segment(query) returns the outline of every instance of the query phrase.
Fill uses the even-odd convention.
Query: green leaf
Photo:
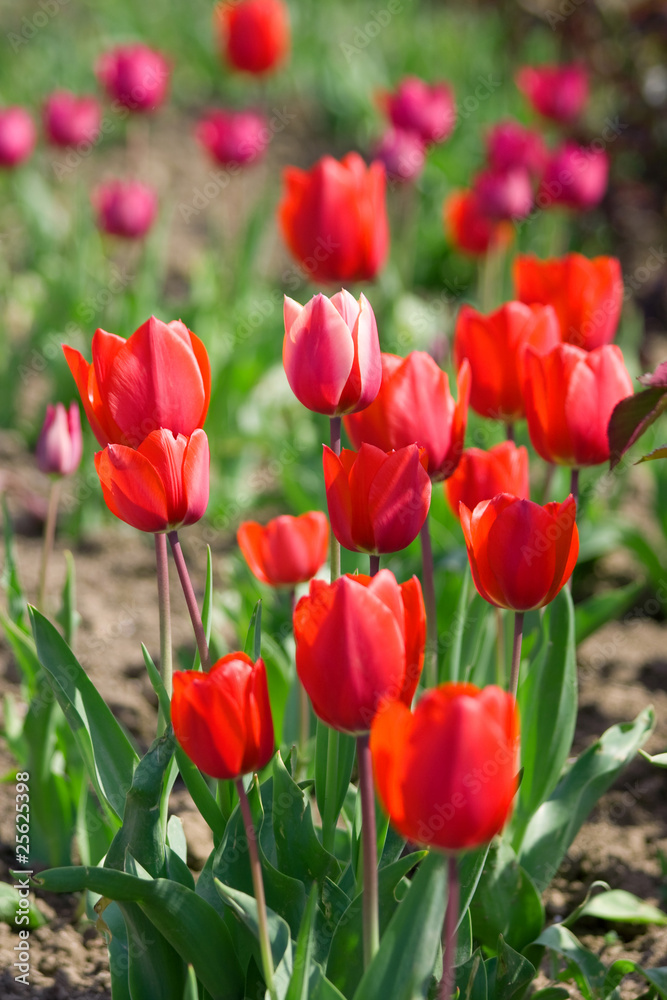
[[[461,659],[463,638],[464,632],[470,625],[468,614],[470,609],[469,596],[471,574],[465,571],[461,576],[461,586],[453,622],[446,637],[447,643],[447,653],[443,660],[444,669],[441,674],[441,682],[446,680],[454,682],[458,681],[461,673]],[[443,640],[439,636],[439,645]]]
[[[244,651],[255,663],[261,654],[261,633],[262,601],[260,598],[255,605],[248,629],[244,647]]]
[[[2,493],[2,506],[3,516],[5,557],[1,580],[3,586],[7,594],[7,602],[9,619],[20,628],[25,629],[25,621],[26,599],[20,583],[14,549],[13,528],[7,502],[6,493]]]
[[[491,845],[481,878],[470,907],[474,938],[486,947],[495,950],[500,936],[515,950],[520,952],[538,936],[544,924],[544,912],[539,894],[530,877],[521,867],[511,846],[503,840],[496,840]]]
[[[316,727],[315,772],[315,789],[317,805],[324,824],[324,817],[330,815],[335,818],[334,825],[341,811],[349,785],[356,752],[356,743],[353,736],[335,732],[318,719]],[[337,746],[337,763],[336,778],[333,789],[327,788],[327,769],[329,745]]]
[[[604,920],[619,921],[626,923],[667,925],[667,914],[656,907],[646,903],[633,894],[624,890],[611,890],[599,894],[589,899],[577,913],[577,919],[584,917],[592,917]]]
[[[492,958],[486,963],[489,994],[496,1000],[521,1000],[536,975],[536,970],[530,961],[509,946],[501,936],[498,946],[497,957]]]
[[[186,962],[193,965],[199,978],[214,1000],[240,1000],[243,996],[243,977],[226,927],[221,917],[201,896],[176,882],[165,879],[146,879],[110,869],[74,866],[47,870],[34,880],[48,891],[61,892],[75,892],[89,889],[110,899],[122,902],[136,902],[158,930]]]
[[[651,707],[641,712],[633,722],[611,726],[596,743],[581,754],[559,783],[551,796],[534,814],[527,827],[519,854],[519,861],[529,874],[540,892],[547,886],[554,876],[566,852],[582,824],[597,801],[627,764],[650,734],[654,725],[654,713]]]
[[[175,754],[181,776],[198,810],[211,829],[216,843],[223,837],[226,824],[216,800],[203,776],[197,767],[187,756],[181,747],[177,744]]]
[[[213,582],[213,576],[212,555],[210,545],[207,545],[207,564],[204,595],[201,617],[207,645],[210,645],[212,626]],[[201,670],[201,661],[198,648],[196,649],[192,670]],[[165,718],[169,718],[168,714]]]
[[[522,834],[536,810],[554,790],[570,751],[576,723],[577,705],[576,651],[574,635],[574,611],[569,588],[563,588],[545,612],[542,624],[542,634],[536,657],[530,664],[519,690],[519,704],[521,720],[521,762],[524,770],[511,827],[514,832],[511,837],[515,850],[520,848]]]
[[[566,959],[570,971],[586,1000],[593,1000],[594,993],[603,988],[606,973],[606,969],[598,957],[583,946],[573,934],[566,928],[559,925],[552,925],[544,930],[534,943],[538,946],[544,946],[557,953]]]
[[[363,896],[360,892],[352,901],[340,918],[333,936],[326,969],[327,978],[346,996],[353,995],[363,975],[363,915],[362,910]],[[380,869],[378,873],[378,887],[380,934],[381,938],[400,903],[395,892],[408,872],[423,860],[428,852],[420,851],[406,856],[393,864]]]
[[[431,981],[434,964],[439,948],[445,909],[447,877],[444,858],[436,852],[431,852],[423,862],[412,883],[410,890],[394,915],[382,938],[379,949],[365,973],[354,995],[354,1000],[415,1000],[426,998]]]
[[[289,985],[293,969],[291,936],[288,924],[270,908],[267,906],[267,919],[268,931],[274,968],[274,985],[279,997],[284,997]],[[213,884],[223,900],[251,933],[254,947],[254,959],[261,969],[261,954],[259,942],[259,925],[257,903],[254,897],[245,893],[235,890],[215,879]]]
[[[477,949],[469,960],[455,969],[455,984],[459,991],[460,1000],[488,1000],[488,989],[486,968],[481,949]]]
[[[74,644],[76,632],[80,618],[76,609],[76,583],[74,558],[70,550],[65,550],[64,554],[66,562],[66,576],[61,595],[61,607],[56,617],[63,630],[64,639],[71,648]]]
[[[21,921],[20,926],[27,929],[34,929],[42,926],[48,921],[32,901],[28,899],[28,907],[19,911],[18,907],[20,898],[14,885],[0,880],[0,921],[8,924],[18,930],[17,917],[20,911]],[[16,869],[14,873],[17,880],[22,878],[21,869]],[[25,913],[27,920],[22,919]]]
[[[568,990],[561,987],[546,987],[531,994],[531,1000],[569,1000],[570,994]]]
[[[53,625],[33,607],[29,611],[39,660],[47,674],[55,695],[67,719],[92,782],[101,801],[105,802],[120,820],[123,812],[125,799],[132,782],[132,777],[138,758],[122,729],[67,645]]]
[[[311,981],[318,968],[315,964],[314,953],[315,920],[317,912],[317,890],[312,888],[299,932],[294,959],[294,969],[285,998],[285,1000],[309,1000]]]
[[[170,699],[163,682],[160,673],[153,660],[146,646],[142,642],[141,647],[144,662],[147,670],[148,676],[159,703],[163,719],[169,720],[171,716],[170,703]]]
[[[122,914],[126,927],[128,947],[127,952],[128,963],[127,976],[131,997],[149,997],[153,1000],[182,1000],[186,981],[187,967],[177,952],[157,929],[138,904],[130,902],[117,903]]]
[[[667,752],[665,752],[651,756],[642,749],[639,749],[640,755],[653,765],[662,768],[667,768]]]
[[[22,672],[30,697],[36,691],[42,671],[33,639],[22,627],[0,612],[0,621],[15,658]]]

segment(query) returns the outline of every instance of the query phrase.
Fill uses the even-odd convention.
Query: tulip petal
[[[140,530],[150,532],[158,532],[166,530],[169,524],[169,514],[166,494],[160,477],[148,459],[137,451],[122,445],[111,444],[95,455],[95,464],[100,480],[105,501],[110,510],[120,519]]]
[[[359,545],[359,539],[364,543],[371,543],[370,551],[374,551],[372,529],[365,534],[359,529],[356,510],[353,506],[353,500],[347,471],[344,467],[340,457],[329,448],[323,445],[323,469],[329,517],[333,533],[339,543],[345,548],[352,551],[366,550],[366,544]],[[347,451],[347,456],[356,459],[355,453]]]
[[[554,580],[556,565],[554,540],[552,536],[553,520],[543,508],[529,501],[516,500],[500,512],[488,531],[487,546],[488,565],[502,589],[505,606],[521,612],[542,606]]]
[[[429,475],[422,465],[418,446],[412,445],[383,456],[383,461],[378,466],[368,490],[368,514],[375,540],[376,550],[381,553],[400,551],[413,541],[421,529],[427,517],[431,498],[431,483]],[[369,444],[361,448],[371,448]]]
[[[184,457],[181,474],[185,503],[185,510],[182,521],[183,526],[195,523],[202,518],[208,505],[209,495],[209,478],[210,454],[207,434],[201,429],[196,429],[188,440]]]
[[[544,603],[550,603],[566,582],[570,579],[577,560],[579,548],[579,536],[575,520],[576,516],[576,502],[571,493],[561,505],[555,502],[549,503],[544,508],[553,520],[553,528],[550,535],[554,539],[555,559],[554,578]]]
[[[244,557],[252,573],[263,583],[271,585],[274,581],[267,576],[263,555],[263,538],[264,530],[262,525],[254,521],[245,521],[239,527],[237,533],[237,541]]]
[[[403,788],[405,771],[407,762],[407,753],[413,721],[413,717],[407,707],[400,701],[390,701],[381,706],[373,722],[370,740],[374,776],[378,794],[386,812],[391,818],[393,825],[405,836],[410,836],[404,830]]]
[[[406,658],[406,667],[404,683],[399,696],[401,701],[410,707],[421,675],[424,661],[426,634],[426,615],[421,586],[418,577],[414,576],[409,580],[400,584],[400,588],[404,610],[404,627]]]
[[[309,409],[328,415],[338,412],[339,402],[354,362],[354,347],[350,332],[340,314],[325,295],[317,294],[303,309],[295,319],[283,343],[283,362],[289,384],[298,399]]]

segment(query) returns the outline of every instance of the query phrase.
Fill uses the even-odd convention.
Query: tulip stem
[[[273,980],[274,970],[272,954],[268,928],[268,922],[261,865],[257,845],[257,836],[253,821],[248,797],[240,777],[234,782],[237,791],[247,839],[253,888],[257,907],[257,914],[260,949],[265,982],[271,996],[275,1000],[276,994]]]
[[[511,421],[506,424],[506,440],[510,442],[515,442],[515,430],[514,425]]]
[[[44,531],[44,537],[40,570],[38,597],[38,606],[41,611],[45,611],[44,605],[46,596],[47,573],[49,560],[54,544],[57,515],[62,479],[53,480],[50,491],[47,514]]]
[[[334,812],[337,795],[339,744],[339,733],[332,728],[328,728],[327,756],[325,786],[324,807],[322,819],[322,845],[330,854],[334,854],[335,832],[337,824],[337,816]]]
[[[371,554],[369,558],[370,576],[373,577],[379,572],[380,566],[380,555]]]
[[[454,961],[456,945],[456,934],[459,912],[459,882],[457,860],[456,856],[452,854],[448,856],[448,893],[447,904],[443,929],[443,972],[440,985],[439,1000],[450,1000],[454,989]]]
[[[515,611],[514,628],[512,662],[510,684],[510,692],[515,699],[517,697],[521,657],[522,638],[524,619],[524,612]]]
[[[331,583],[341,575],[341,549],[340,544],[331,530],[330,532],[330,553]],[[341,449],[341,416],[332,416],[330,419],[330,446],[335,455],[340,455]]]
[[[506,680],[505,651],[505,634],[503,612],[501,608],[497,607],[495,609],[497,630],[496,643],[496,682],[498,686],[504,687]]]
[[[435,687],[437,683],[437,610],[434,580],[434,567],[428,515],[420,532],[422,555],[422,577],[427,633],[425,657],[425,674],[428,687]]]
[[[157,578],[159,625],[160,647],[160,670],[163,683],[167,693],[171,698],[172,692],[172,652],[171,627],[169,577],[167,541],[165,533],[155,533],[156,572]],[[160,709],[158,717],[158,736],[163,733],[169,722],[169,718],[163,718]]]
[[[579,490],[579,478],[580,468],[572,468],[571,473],[570,491],[574,498],[576,507],[575,508],[576,513],[578,516]]]
[[[211,666],[208,645],[201,616],[192,584],[184,558],[177,531],[171,531],[167,535],[171,548],[193,627],[200,658],[202,670],[208,672]]]
[[[362,902],[364,967],[367,969],[379,947],[379,911],[377,857],[377,839],[372,764],[368,732],[357,736],[357,757],[359,777],[358,785],[361,798],[362,822],[363,876],[364,884]]]

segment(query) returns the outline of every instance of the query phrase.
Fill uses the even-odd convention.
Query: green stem
[[[167,540],[165,533],[155,533],[156,569],[158,598],[160,648],[160,671],[163,683],[167,693],[171,698],[172,690],[172,675],[173,669],[172,654],[170,600]],[[170,720],[163,718],[160,710],[158,718],[158,735],[162,735]]]
[[[324,813],[322,817],[322,840],[323,846],[329,853],[334,854],[335,832],[338,818],[335,812],[338,772],[339,744],[339,734],[336,730],[328,728],[327,758],[324,807]]]
[[[428,515],[420,532],[422,555],[422,580],[426,619],[427,634],[425,656],[425,674],[427,686],[434,687],[437,683],[437,612],[434,579],[434,567]]]
[[[209,649],[201,616],[192,584],[187,568],[179,540],[177,531],[171,531],[166,535],[169,541],[190,616],[194,631],[203,671],[208,672],[211,667]]]
[[[524,618],[524,612],[515,611],[512,662],[510,684],[510,692],[516,699],[518,688],[521,656],[522,638]]]
[[[359,776],[359,793],[361,797],[362,821],[363,875],[364,887],[362,901],[364,967],[367,969],[379,947],[379,914],[376,825],[375,816],[375,802],[372,771],[372,762],[369,743],[369,733],[357,736],[357,756]]]
[[[271,997],[275,999],[277,995],[273,981],[274,971],[270,940],[268,930],[268,921],[261,866],[257,845],[257,836],[252,817],[249,801],[241,778],[237,778],[235,782],[243,818],[248,846],[253,887],[257,908],[259,939],[264,978]]]
[[[341,574],[341,549],[340,544],[331,530],[330,535],[330,556],[331,578],[332,582],[338,578]],[[341,449],[341,416],[332,416],[330,419],[330,445],[331,449],[336,455],[340,455]]]
[[[439,1000],[450,1000],[454,989],[454,961],[456,945],[456,934],[459,911],[459,883],[457,861],[456,855],[448,855],[448,896],[444,923],[442,944],[443,952],[443,972],[440,985]]]
[[[45,602],[48,564],[54,543],[58,508],[62,479],[54,479],[51,486],[47,514],[44,531],[44,537],[40,570],[38,597],[38,607],[43,613],[45,610]]]

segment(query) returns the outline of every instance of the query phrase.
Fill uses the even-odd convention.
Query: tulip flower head
[[[327,558],[329,530],[326,515],[319,511],[312,511],[297,517],[282,515],[273,519],[263,526],[253,521],[242,522],[237,531],[237,540],[242,553],[253,574],[262,582],[274,587],[293,587],[314,577]]]
[[[30,157],[36,144],[37,134],[32,118],[26,110],[19,106],[0,108],[0,168],[14,168]]]
[[[395,183],[402,183],[415,180],[421,174],[425,164],[426,150],[423,141],[418,133],[403,129],[391,128],[386,132],[374,149],[374,158],[383,163],[389,181]]]
[[[312,411],[332,416],[355,412],[368,406],[376,398],[382,376],[379,339],[374,313],[363,293],[357,302],[346,289],[329,298],[319,292],[304,306],[286,296],[284,302],[284,319],[283,364],[290,387],[302,404]]]
[[[363,442],[358,453],[343,448],[340,457],[324,445],[323,460],[328,509],[333,533],[342,546],[349,550],[374,554],[396,552],[406,547],[416,538],[427,517],[431,498],[431,482],[426,468],[428,460],[425,450],[412,445],[388,453]]]
[[[535,200],[541,209],[560,205],[574,210],[585,211],[592,209],[602,200],[607,188],[609,169],[609,158],[604,150],[580,146],[575,143],[567,142],[562,146],[548,159]]]
[[[376,398],[372,404],[360,413],[346,416],[344,421],[347,432],[355,448],[359,449],[364,441],[386,452],[403,448],[414,443],[425,449],[428,457],[428,472],[433,481],[445,480],[453,473],[461,456],[466,427],[471,378],[470,365],[464,360],[459,371],[457,382],[459,402],[455,402],[450,392],[448,376],[426,352],[414,351],[404,357],[382,353],[382,382]]]
[[[541,174],[547,156],[544,142],[539,132],[510,119],[498,123],[492,127],[486,137],[487,156],[491,170],[501,172],[519,168],[525,169],[533,176]]]
[[[408,840],[449,852],[475,848],[490,841],[503,827],[509,817],[518,785],[519,718],[515,700],[510,694],[493,685],[480,689],[471,684],[451,683],[426,691],[412,713],[404,703],[395,701],[382,707],[372,723],[370,743],[377,792],[393,826]]]
[[[61,476],[69,475],[75,472],[81,460],[83,449],[83,441],[78,404],[72,403],[67,411],[63,404],[59,402],[54,405],[48,404],[44,423],[36,447],[36,464],[43,473]]]
[[[424,144],[440,143],[446,140],[453,130],[456,120],[456,110],[454,98],[451,88],[443,82],[430,85],[418,77],[408,76],[403,79],[395,92],[383,96],[382,101],[392,122],[396,129],[408,130],[418,134]]]
[[[420,584],[416,577],[399,585],[390,570],[382,569],[372,578],[361,575],[344,575],[329,585],[318,579],[311,581],[309,593],[298,602],[293,619],[296,644],[296,663],[297,673],[319,718],[336,730],[356,734],[368,731],[380,703],[386,697],[398,698],[410,706],[417,686],[423,663],[425,639],[425,613]]]
[[[99,185],[91,194],[91,201],[96,213],[96,224],[101,231],[111,235],[131,239],[140,239],[144,237],[153,224],[157,211],[157,198],[154,190],[141,182],[132,180],[127,181],[113,180]]]
[[[525,416],[523,396],[523,354],[528,343],[541,353],[550,350],[560,342],[560,330],[555,311],[549,306],[527,306],[520,302],[508,302],[487,316],[464,304],[458,315],[455,332],[454,355],[458,368],[467,359],[471,367],[472,379],[470,405],[481,416],[510,423]]]
[[[237,165],[242,166],[260,159],[266,149],[270,136],[265,116],[257,112],[216,110],[211,112],[200,121],[196,129],[196,138],[216,162],[223,166]]]
[[[223,0],[215,8],[214,21],[221,53],[231,68],[257,75],[262,75],[275,69],[285,60],[290,48],[289,10],[283,0]]]
[[[510,493],[522,499],[529,499],[529,466],[527,449],[522,446],[518,447],[511,441],[504,441],[485,451],[478,448],[469,448],[464,451],[456,471],[445,483],[445,493],[449,504],[456,517],[459,517],[459,505],[462,501],[471,511],[482,501],[491,499],[499,493]]]
[[[458,510],[464,534],[473,580],[478,593],[487,601],[495,606],[521,612],[542,607],[551,602],[570,577],[575,565],[579,548],[578,532],[575,521],[576,503],[572,494],[562,503],[552,502],[543,507],[528,500],[503,493],[479,504],[471,512],[463,502]]]
[[[113,443],[95,455],[95,464],[101,484],[105,502],[114,515],[139,530],[152,533],[169,532],[194,523],[202,517],[208,504],[210,455],[207,436],[202,429],[195,430],[190,438],[162,428],[150,433],[136,449]]]
[[[612,412],[619,401],[633,395],[632,379],[625,366],[621,349],[615,345],[607,345],[587,351],[570,344],[561,344],[549,352],[540,356],[528,347],[525,354],[524,394],[529,433],[535,450],[547,461],[576,468],[604,463],[610,459],[610,448],[607,431]]]
[[[570,124],[578,118],[588,99],[589,89],[587,72],[579,63],[565,65],[545,65],[537,67],[524,67],[519,70],[516,80],[520,91],[524,94],[536,111],[543,116],[561,124]]]
[[[492,219],[499,220],[508,220],[521,219],[528,215],[532,207],[533,197],[530,175],[524,167],[514,167],[501,171],[488,169],[479,174],[475,180],[473,189],[477,198],[482,213]]]
[[[498,221],[484,212],[477,193],[473,190],[458,190],[451,193],[446,199],[443,206],[443,217],[446,234],[450,242],[458,251],[475,256],[481,256],[491,249],[509,243],[513,235],[512,226],[506,221]]]
[[[168,88],[170,75],[170,64],[161,53],[141,44],[127,46],[120,46],[102,55],[97,63],[96,72],[98,78],[110,97],[118,102],[124,107],[134,112],[153,112],[165,101]]]
[[[163,428],[187,437],[203,425],[208,409],[211,381],[210,363],[203,343],[179,320],[165,324],[152,316],[128,339],[97,329],[92,340],[92,365],[78,351],[64,344],[63,349],[93,432],[102,446],[113,443],[136,447],[151,431]]]
[[[514,279],[518,300],[529,304],[536,303],[553,306],[559,319],[562,340],[587,350],[609,343],[614,337],[620,316],[623,300],[623,283],[619,259],[612,257],[587,258],[577,253],[571,253],[559,258],[542,260],[530,255],[518,255],[514,265]]]
[[[233,652],[219,659],[208,673],[192,670],[175,672],[173,676],[173,695],[171,703],[171,715],[175,736],[189,758],[206,774],[218,779],[232,780],[262,768],[270,761],[274,751],[274,730],[269,699],[265,665],[261,658],[254,663],[244,652]]]
[[[97,99],[92,96],[77,96],[67,90],[57,90],[48,97],[43,108],[44,126],[48,140],[54,145],[61,147],[75,146],[84,143],[94,143],[100,134],[101,108]]]
[[[278,208],[278,218],[283,237],[292,255],[312,280],[319,282],[343,282],[372,280],[384,264],[389,247],[389,233],[385,197],[385,174],[383,165],[376,160],[368,168],[359,154],[352,152],[339,161],[326,155],[308,171],[289,166],[284,173],[285,192]]]

